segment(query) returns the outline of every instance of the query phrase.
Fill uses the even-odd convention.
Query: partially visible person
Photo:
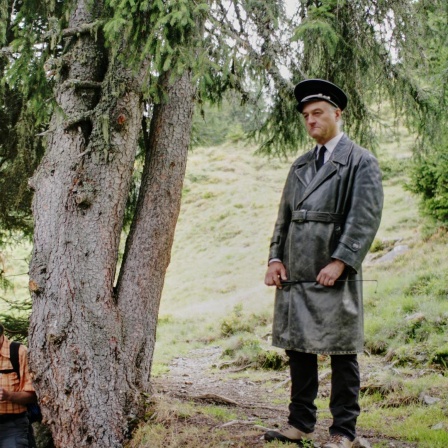
[[[20,345],[19,350],[20,380],[14,370],[10,357],[10,348],[11,342],[4,336],[4,326],[0,323],[0,448],[30,448],[29,435],[30,427],[27,415],[27,409],[26,405],[37,401],[36,395],[31,380],[28,367],[27,354],[27,349],[24,345]]]

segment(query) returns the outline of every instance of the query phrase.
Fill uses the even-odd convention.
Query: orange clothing
[[[15,372],[6,374],[0,372],[0,387],[10,391],[18,392],[19,391],[34,392],[34,390],[28,368],[27,349],[24,345],[20,345],[19,349],[20,381]],[[10,341],[4,336],[4,341],[0,350],[0,370],[7,370],[13,368],[10,359]],[[26,411],[26,406],[21,405],[5,401],[0,401],[0,415],[5,414],[18,414]]]

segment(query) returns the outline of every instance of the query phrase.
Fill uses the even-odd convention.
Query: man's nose
[[[314,117],[308,116],[310,117],[307,117],[306,122],[309,126],[310,125],[315,123],[315,121]]]

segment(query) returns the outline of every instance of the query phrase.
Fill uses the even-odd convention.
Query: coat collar
[[[339,141],[334,150],[332,154],[331,160],[335,162],[343,165],[347,164],[353,142],[344,134]],[[309,151],[303,155],[298,158],[293,164],[298,168],[309,163],[314,161],[315,153],[314,155],[314,150]]]
[[[297,167],[295,173],[300,182],[305,186],[305,189],[302,196],[299,200],[298,205],[302,202],[315,190],[338,170],[338,165],[346,165],[353,147],[353,142],[344,134],[334,150],[331,158],[316,174],[315,163],[314,150],[310,151],[297,159],[294,165]]]

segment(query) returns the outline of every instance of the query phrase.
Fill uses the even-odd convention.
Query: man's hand
[[[265,277],[265,284],[268,286],[277,286],[277,288],[281,289],[281,281],[287,281],[287,276],[285,267],[282,262],[278,261],[273,261],[275,262],[270,263],[267,270]]]
[[[342,274],[345,268],[345,264],[341,260],[335,259],[323,268],[319,273],[316,279],[318,283],[324,286],[334,286],[336,281]]]
[[[22,391],[15,392],[9,391],[3,388],[0,388],[0,401],[5,401],[13,403],[22,405],[26,405],[32,403],[36,403],[37,401],[36,392]]]
[[[10,398],[9,393],[6,389],[2,388],[0,388],[0,401],[10,401]]]

